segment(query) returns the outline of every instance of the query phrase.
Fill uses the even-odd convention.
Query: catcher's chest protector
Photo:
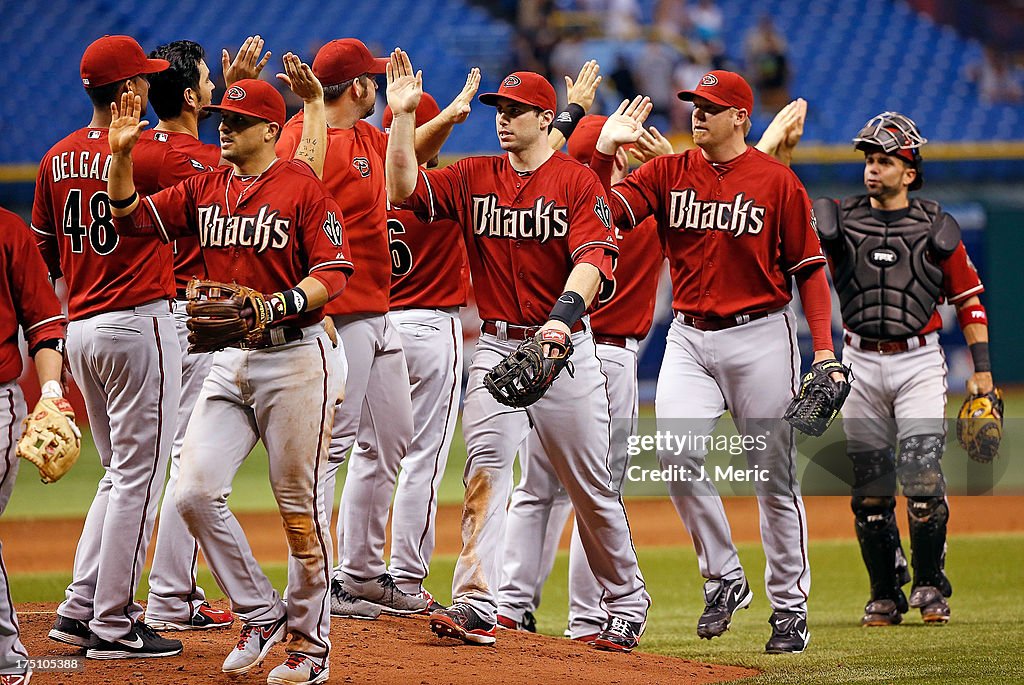
[[[938,207],[935,203],[912,200],[909,215],[891,224],[882,223],[871,214],[869,200],[865,195],[844,200],[841,209],[841,229],[844,249],[835,251],[833,258],[835,267],[834,282],[841,303],[842,319],[849,329],[864,337],[874,339],[904,338],[915,334],[925,326],[935,310],[940,298],[943,276],[941,267],[935,263],[930,238]]]

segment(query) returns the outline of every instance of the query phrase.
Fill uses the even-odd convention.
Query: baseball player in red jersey
[[[595,644],[603,648],[628,652],[638,644],[650,602],[629,536],[625,512],[608,470],[608,404],[604,379],[584,311],[603,281],[612,278],[612,260],[617,252],[604,194],[593,172],[548,146],[547,135],[556,111],[554,88],[538,74],[520,71],[505,78],[498,92],[479,96],[482,103],[496,106],[496,129],[505,157],[469,157],[439,171],[418,170],[413,147],[414,114],[422,84],[403,55],[396,55],[389,66],[388,101],[395,114],[387,156],[388,197],[429,218],[442,217],[458,221],[463,227],[483,328],[470,370],[463,420],[468,453],[463,524],[463,548],[455,569],[452,607],[431,614],[431,630],[442,636],[453,636],[473,644],[494,644],[502,531],[514,453],[533,425],[580,516],[581,539],[602,587],[609,618]],[[483,377],[527,336],[537,333],[574,344],[575,376],[561,375],[539,401],[522,411],[499,404],[483,386]]]
[[[4,276],[0,283],[0,457],[0,515],[4,511],[14,488],[20,460],[15,455],[26,407],[18,381],[23,369],[22,353],[18,343],[18,328],[22,329],[28,341],[29,352],[34,360],[42,398],[63,397],[63,390],[60,380],[63,363],[65,318],[58,300],[47,278],[47,268],[35,246],[34,237],[25,224],[16,214],[0,208],[0,271]],[[19,636],[19,625],[11,598],[6,568],[0,557],[0,675],[19,675],[32,676],[26,660],[30,657]]]
[[[183,236],[173,242],[175,289],[174,317],[182,358],[182,385],[168,479],[161,508],[152,566],[149,579],[150,591],[146,607],[145,622],[156,630],[198,630],[228,627],[234,619],[229,611],[213,608],[205,599],[205,591],[196,583],[197,544],[178,514],[174,499],[181,450],[187,425],[212,359],[209,353],[188,353],[185,289],[190,278],[205,276],[198,240],[195,236]],[[135,183],[141,194],[152,194],[194,174],[215,169],[220,163],[220,146],[202,143],[198,138],[198,121],[210,114],[203,109],[211,104],[214,88],[203,48],[193,41],[179,40],[159,47],[150,53],[151,58],[165,59],[171,64],[168,69],[150,77],[149,103],[159,118],[158,126],[144,131],[133,152],[136,168],[147,173],[135,173]],[[222,65],[227,87],[239,79],[257,77],[271,56],[269,52],[262,55],[264,42],[258,34],[246,38],[233,60],[223,50]]]
[[[325,311],[334,320],[347,362],[346,400],[336,416],[331,451],[331,469],[324,483],[324,507],[333,505],[335,474],[355,442],[361,447],[353,453],[341,499],[337,537],[339,559],[332,588],[332,614],[374,619],[381,610],[398,614],[419,613],[427,607],[426,599],[409,595],[397,588],[383,561],[388,512],[399,468],[413,434],[410,384],[400,336],[388,318],[391,271],[384,172],[387,136],[363,119],[373,112],[376,96],[375,76],[383,73],[386,58],[375,58],[361,41],[351,38],[330,41],[319,50],[312,68],[325,87],[328,128],[324,181],[343,211],[357,271],[344,296],[328,305]],[[460,119],[463,103],[458,99],[418,134],[422,162],[436,155],[453,124]],[[304,118],[300,113],[288,122],[277,145],[279,155],[289,156],[295,149]],[[473,93],[461,97],[468,102]]]
[[[813,340],[816,361],[834,358],[830,333],[831,302],[809,200],[794,172],[744,142],[754,101],[750,87],[739,74],[716,70],[705,75],[695,90],[683,91],[678,96],[695,104],[692,119],[696,149],[652,160],[612,188],[610,196],[616,225],[628,230],[650,216],[656,217],[672,273],[676,316],[670,329],[656,397],[657,428],[672,433],[710,434],[727,406],[744,436],[760,436],[767,448],[747,450],[750,466],[768,470],[769,478],[755,482],[767,563],[766,589],[773,608],[767,653],[802,652],[807,644],[806,602],[810,579],[806,542],[806,519],[797,482],[793,432],[780,420],[797,388],[799,368],[795,318],[789,306],[792,280],[796,281]],[[698,636],[709,639],[726,632],[734,610],[748,606],[752,598],[714,481],[708,478],[675,483],[669,489],[676,507],[694,541],[705,586],[706,609],[698,622]],[[607,180],[616,145],[633,140],[639,133],[620,116],[612,116],[605,127],[595,153],[594,169]],[[663,465],[679,467],[676,472],[699,474],[707,451],[685,450],[681,454],[659,453]]]
[[[624,424],[623,419],[635,422],[639,410],[637,371],[639,343],[651,329],[660,270],[664,260],[656,225],[652,218],[632,232],[615,231],[620,253],[613,278],[599,294],[602,304],[590,318],[598,357],[607,382],[610,420],[620,419],[611,429],[635,432],[635,426]],[[520,450],[522,478],[512,493],[506,526],[502,578],[498,599],[498,626],[516,629],[531,629],[539,592],[551,569],[560,536],[572,509],[540,441],[532,434]],[[602,589],[589,566],[578,531],[574,528],[570,552],[569,573],[570,601],[569,636],[592,643],[608,618],[600,604]],[[568,154],[588,166],[606,116],[590,115],[583,117],[568,141]],[[624,452],[612,451],[609,466],[613,486],[621,493],[628,458]],[[623,147],[617,152],[613,180],[622,180],[628,171],[628,158]],[[625,444],[624,436],[612,439],[612,444]]]
[[[429,600],[428,610],[441,608],[423,587],[434,549],[437,491],[445,469],[456,426],[461,397],[463,330],[458,308],[467,305],[468,263],[464,241],[454,222],[442,219],[426,224],[412,211],[391,207],[388,211],[388,228],[392,265],[389,317],[401,338],[410,377],[414,432],[399,475],[392,514],[391,554],[388,570],[400,590]],[[416,127],[423,126],[440,114],[440,108],[430,94],[424,93],[416,110]],[[394,118],[390,107],[384,110],[382,124],[387,133]],[[437,156],[427,162],[426,168],[437,167]]]
[[[87,649],[88,658],[170,656],[181,652],[181,642],[161,638],[140,619],[143,612],[134,595],[142,571],[166,472],[180,390],[181,356],[170,311],[174,292],[170,247],[147,240],[120,235],[113,225],[106,187],[110,161],[107,129],[111,120],[110,104],[124,93],[136,93],[144,106],[148,87],[145,75],[168,68],[165,60],[149,60],[135,40],[126,36],[104,36],[87,47],[81,62],[81,78],[94,107],[90,125],[71,134],[47,151],[40,164],[31,223],[52,277],[64,276],[68,292],[67,358],[73,375],[85,399],[94,440],[105,470],[86,520],[76,553],[73,578],[49,636],[53,639]]]
[[[216,280],[243,282],[268,294],[273,319],[262,340],[217,351],[184,438],[176,500],[178,511],[200,544],[216,578],[244,623],[240,640],[221,666],[224,673],[244,673],[259,665],[275,643],[291,632],[287,660],[268,674],[268,683],[318,683],[328,680],[329,634],[329,513],[318,507],[318,480],[324,476],[332,416],[342,391],[338,356],[322,326],[322,306],[342,290],[353,267],[348,258],[340,210],[316,175],[325,134],[322,92],[309,67],[288,53],[283,61],[292,89],[305,100],[306,124],[297,160],[278,160],[273,146],[285,118],[284,99],[268,82],[244,79],[234,84],[214,110],[222,112],[220,128],[222,156],[233,167],[191,177],[140,202],[131,179],[131,151],[141,131],[138,100],[122,99],[121,116],[112,123],[110,191],[118,225],[125,232],[156,235],[165,243],[183,234],[198,234],[207,275]],[[259,438],[267,445],[271,485],[281,513],[289,547],[289,595],[286,607],[260,568],[226,501],[233,477]]]

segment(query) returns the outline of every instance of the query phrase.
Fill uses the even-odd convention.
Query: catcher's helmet
[[[923,185],[922,160],[919,148],[928,141],[921,135],[915,122],[908,117],[897,112],[888,111],[875,116],[866,123],[852,141],[856,149],[866,151],[880,150],[888,154],[897,156],[910,164],[918,173],[909,190],[918,190]]]

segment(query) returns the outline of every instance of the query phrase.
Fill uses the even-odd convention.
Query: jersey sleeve
[[[170,187],[196,174],[212,170],[211,168],[196,160],[186,153],[176,150],[169,150],[165,155],[160,171],[158,188],[162,189]]]
[[[42,160],[37,176],[33,204],[31,223],[31,229],[35,235],[37,247],[51,275],[55,280],[62,275],[60,264],[57,234],[57,223],[53,215],[52,187],[48,175],[48,165],[49,155]]]
[[[571,252],[570,257],[574,264],[587,263],[597,266],[605,280],[611,280],[613,276],[613,262],[618,253],[618,249],[611,223],[611,211],[604,191],[595,173],[584,167],[580,167],[582,186],[585,190],[575,193],[574,200],[570,208],[568,241]]]
[[[312,209],[303,217],[302,228],[302,242],[308,261],[308,273],[323,284],[332,298],[338,295],[344,287],[348,276],[354,272],[354,266],[349,256],[351,252],[349,247],[347,230],[345,230],[342,211],[335,200],[328,195],[323,195],[320,199],[312,204]]]
[[[788,177],[781,194],[778,209],[780,215],[781,267],[786,274],[793,274],[803,269],[824,265],[826,262],[816,230],[810,199],[802,185],[792,172],[787,169]]]
[[[195,207],[194,192],[196,176],[192,176],[152,195],[142,197],[135,211],[130,215],[119,220],[115,218],[115,225],[128,234],[141,235],[156,234],[163,242],[168,243],[177,238],[194,233],[193,217],[191,208]],[[126,225],[120,222],[128,218],[131,222]]]
[[[12,251],[9,263],[19,265],[9,273],[10,290],[18,322],[22,325],[30,350],[45,340],[63,339],[65,320],[60,303],[47,277],[47,267],[33,241],[33,237],[23,222],[12,214],[3,229],[9,234]]]
[[[458,162],[442,169],[430,170],[419,169],[416,187],[412,195],[397,207],[412,210],[427,223],[440,219],[459,220],[460,199],[462,195],[463,179],[463,164]]]
[[[611,205],[614,224],[624,230],[631,230],[637,226],[646,218],[658,212],[662,195],[660,191],[661,184],[659,180],[662,165],[656,159],[642,165],[610,189],[608,196]]]
[[[960,242],[950,256],[942,262],[943,278],[943,290],[951,304],[956,304],[966,299],[984,292],[984,287],[973,264],[970,259],[962,242]]]

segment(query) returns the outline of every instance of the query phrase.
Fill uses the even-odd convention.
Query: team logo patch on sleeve
[[[365,178],[370,176],[370,164],[368,159],[364,157],[354,157],[352,163],[353,167],[359,171],[361,177]]]
[[[597,216],[601,221],[605,228],[610,230],[611,226],[611,214],[610,209],[603,196],[597,196],[594,211]]]
[[[190,159],[191,164],[196,170],[201,171],[205,171],[207,167],[200,162],[194,159]]]
[[[331,240],[332,244],[338,247],[342,247],[342,232],[343,228],[342,223],[336,218],[336,212],[328,211],[327,215],[322,227],[327,237]]]

